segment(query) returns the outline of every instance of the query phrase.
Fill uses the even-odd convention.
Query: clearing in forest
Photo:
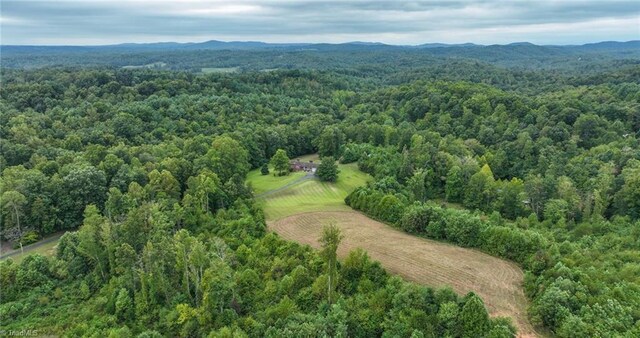
[[[38,254],[46,256],[54,256],[60,237],[66,232],[62,231],[52,235],[46,238],[32,244],[23,247],[23,252],[19,249],[14,249],[5,251],[4,250],[0,256],[0,261],[10,258],[17,264],[20,264],[25,257],[32,254]]]
[[[347,211],[352,209],[344,203],[344,198],[357,187],[365,185],[367,181],[372,179],[369,175],[358,170],[356,163],[339,165],[340,172],[336,183],[321,182],[315,177],[304,172],[295,172],[285,176],[261,175],[259,169],[248,173],[248,183],[252,186],[257,200],[263,207],[267,220],[274,220],[302,212],[319,211]],[[304,156],[299,158],[303,161],[313,160],[318,161],[316,157]]]
[[[511,317],[517,327],[520,337],[534,337],[536,333],[527,319],[527,300],[522,290],[523,272],[516,264],[486,254],[476,250],[463,248],[444,243],[413,236],[371,219],[358,212],[352,211],[322,211],[301,213],[270,222],[268,227],[286,239],[319,248],[318,239],[325,224],[332,222],[339,226],[345,236],[339,247],[338,253],[341,258],[345,257],[350,251],[361,248],[368,252],[369,256],[383,265],[387,271],[401,276],[407,280],[433,287],[442,287],[449,286],[460,295],[473,291],[483,299],[491,315]]]
[[[225,74],[236,73],[240,71],[240,67],[208,67],[206,68],[201,68],[201,72],[205,74],[216,73]]]
[[[284,238],[317,247],[322,227],[329,222],[335,222],[342,230],[345,237],[339,248],[339,255],[343,257],[356,248],[362,248],[375,260],[379,261],[388,271],[414,282],[433,287],[449,286],[462,295],[472,291],[482,297],[491,315],[511,317],[518,328],[520,337],[537,336],[527,317],[527,300],[522,290],[523,272],[516,264],[474,250],[413,236],[371,219],[360,213],[354,211],[344,203],[344,198],[357,187],[365,184],[372,177],[360,171],[355,164],[339,165],[340,174],[337,183],[325,183],[303,173],[295,173],[286,177],[261,176],[259,171],[250,172],[248,179],[254,189],[257,201],[262,205],[270,228]],[[318,159],[307,156],[300,160]]]

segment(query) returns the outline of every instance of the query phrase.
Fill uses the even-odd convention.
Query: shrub
[[[30,231],[23,235],[22,240],[22,244],[24,245],[28,245],[37,242],[40,238],[40,237],[36,231]]]
[[[316,173],[320,180],[323,181],[334,182],[337,180],[339,171],[337,166],[333,157],[324,157],[321,162],[317,169]]]

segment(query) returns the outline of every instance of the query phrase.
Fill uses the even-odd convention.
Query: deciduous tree
[[[335,159],[333,157],[327,156],[328,157],[323,157],[316,171],[316,174],[322,182],[323,181],[333,182],[337,181],[339,172]]]
[[[216,173],[222,182],[226,182],[236,174],[237,174],[244,178],[249,170],[248,151],[237,141],[228,136],[219,136],[214,139],[211,149],[207,156],[210,160],[212,171]]]
[[[335,300],[334,294],[337,283],[337,250],[340,243],[343,238],[343,236],[340,230],[336,224],[329,224],[324,227],[321,238],[319,240],[321,244],[322,248],[321,254],[325,260],[327,277],[327,302],[332,305]]]
[[[21,252],[23,252],[22,238],[26,232],[21,223],[21,218],[24,214],[24,208],[27,202],[26,197],[19,192],[11,190],[13,191],[5,191],[2,195],[0,201],[4,215],[9,214],[10,223],[5,218],[4,223],[3,235],[8,239],[19,243]]]
[[[278,149],[272,158],[270,162],[279,176],[287,175],[289,174],[290,164],[289,165],[290,160],[285,150],[281,149]]]
[[[470,338],[482,337],[486,335],[489,329],[489,318],[483,302],[477,295],[471,293],[466,297],[467,299],[460,313],[460,322],[462,325],[462,332],[461,337]]]

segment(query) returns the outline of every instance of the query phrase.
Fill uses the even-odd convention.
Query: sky
[[[526,41],[538,44],[579,44],[609,40],[624,41],[640,39],[640,1],[582,1],[578,0],[558,1],[535,0],[529,1],[465,0],[437,1],[283,1],[261,0],[74,0],[0,0],[0,43],[4,45],[96,45],[132,42],[200,42],[210,40],[284,42],[316,42],[337,43],[353,41],[379,42],[400,45],[412,45],[426,43],[455,43],[502,44]]]

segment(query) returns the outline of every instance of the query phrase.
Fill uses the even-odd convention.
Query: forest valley
[[[640,63],[592,59],[591,66],[551,69],[528,69],[461,60],[394,69],[383,74],[356,61],[334,69],[299,69],[202,74],[187,70],[124,69],[105,65],[83,67],[58,65],[34,69],[3,69],[0,109],[2,235],[24,245],[65,229],[53,256],[30,255],[18,263],[9,258],[0,262],[0,330],[38,329],[40,333],[94,337],[514,337],[517,333],[509,318],[489,317],[481,298],[474,294],[458,295],[450,289],[420,286],[388,273],[361,250],[336,263],[335,250],[340,235],[327,228],[322,252],[283,239],[266,229],[265,218],[245,181],[248,171],[263,167],[280,148],[291,158],[312,153],[354,164],[375,179],[353,191],[344,201],[351,207],[408,233],[476,249],[517,263],[525,272],[524,290],[531,304],[528,313],[531,322],[545,332],[562,337],[639,337],[640,329]]]

